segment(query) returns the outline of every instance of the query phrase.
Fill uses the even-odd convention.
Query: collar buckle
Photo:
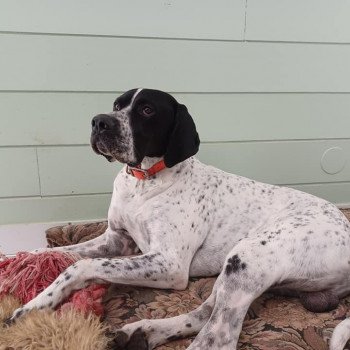
[[[126,171],[129,174],[137,178],[137,179],[141,179],[144,180],[149,178],[150,176],[147,169],[143,169],[136,167],[127,166]]]

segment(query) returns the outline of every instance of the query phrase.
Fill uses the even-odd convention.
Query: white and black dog
[[[209,298],[195,311],[173,318],[141,321],[124,326],[117,334],[115,346],[120,349],[149,349],[173,339],[199,333],[189,348],[198,350],[221,349],[236,349],[243,320],[251,303],[268,289],[300,296],[300,300],[307,309],[320,312],[330,310],[337,306],[340,298],[350,293],[350,226],[348,221],[334,205],[317,197],[291,189],[261,183],[242,177],[233,175],[203,164],[193,157],[199,149],[199,138],[193,121],[186,108],[167,93],[149,89],[133,89],[116,99],[112,112],[94,117],[92,121],[91,145],[95,152],[104,156],[110,161],[118,160],[126,165],[115,179],[112,198],[108,214],[108,229],[100,237],[78,245],[53,249],[64,251],[76,252],[87,258],[76,262],[57,278],[55,282],[30,302],[14,312],[11,321],[34,308],[54,308],[73,291],[97,281],[161,288],[185,289],[190,276],[208,276],[219,275]],[[337,327],[331,342],[331,350],[342,350],[350,333],[350,321],[346,320]]]

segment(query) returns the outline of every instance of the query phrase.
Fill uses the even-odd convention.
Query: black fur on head
[[[133,89],[123,94],[115,100],[112,112],[95,116],[92,121],[91,145],[95,152],[103,155],[110,161],[118,160],[123,163],[134,165],[141,163],[144,157],[164,157],[165,164],[169,168],[181,162],[197,153],[200,141],[194,122],[185,105],[180,104],[170,95],[162,91],[149,89]]]

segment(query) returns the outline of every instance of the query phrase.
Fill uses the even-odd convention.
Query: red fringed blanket
[[[25,252],[20,252],[13,258],[7,258],[0,262],[0,296],[10,294],[16,297],[24,304],[30,301],[52,283],[58,276],[58,275],[75,262],[80,259],[79,255],[50,251],[37,254]],[[93,284],[86,288],[75,292],[59,307],[62,310],[72,307],[85,313],[92,312],[100,316],[103,314],[103,307],[101,303],[102,297],[107,289],[107,285],[101,285]]]

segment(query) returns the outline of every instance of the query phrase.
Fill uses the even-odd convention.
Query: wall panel
[[[111,195],[109,194],[101,194],[99,195],[65,196],[39,198],[41,197],[18,198],[0,199],[0,225],[19,223],[48,222],[61,222],[95,220],[106,219]],[[9,234],[12,232],[9,230]],[[40,231],[38,234],[42,234]]]
[[[346,0],[260,0],[248,0],[247,15],[246,40],[253,40],[278,41],[309,42],[350,43],[350,24],[349,20],[350,12],[350,2]]]
[[[133,87],[146,86],[174,92],[350,92],[350,45],[320,45],[268,43],[249,43],[206,41],[140,39],[119,38],[74,37],[30,35],[0,34],[0,90],[91,91],[124,91]],[[7,69],[10,61],[12,69]]]
[[[57,1],[35,0],[28,1],[24,0],[1,0],[0,31],[7,31],[72,34],[153,37],[209,39],[243,40],[245,13],[245,0],[216,0],[215,4],[209,0],[193,0],[189,1],[183,0],[153,0],[149,1],[137,0],[105,0],[101,1],[89,0],[63,0]]]
[[[0,198],[3,197],[29,196],[40,195],[38,172],[36,153],[34,148],[0,148]]]
[[[116,175],[121,168],[120,164],[116,162],[110,163],[103,157],[94,153],[89,146],[78,146],[76,147],[48,147],[38,149],[38,158],[40,170],[41,188],[43,196],[54,195],[87,194],[104,193],[111,192],[113,187],[113,181]]]
[[[205,163],[216,166],[226,171],[265,182],[277,184],[300,184],[350,181],[350,140],[329,140],[325,141],[303,141],[251,142],[205,143],[200,146],[199,158]],[[43,195],[61,195],[111,192],[113,179],[121,168],[119,163],[109,163],[101,156],[95,155],[88,146],[79,146],[77,147],[49,147],[40,149],[38,153],[39,159],[41,186]],[[324,161],[325,169],[334,169],[340,172],[335,174],[330,174],[324,171],[321,166],[321,160],[325,152],[332,148],[336,148],[336,153],[330,152]],[[338,157],[342,163],[338,164]]]
[[[195,94],[173,94],[180,102],[186,104],[196,123],[202,141],[234,141],[267,140],[349,138],[350,122],[349,114],[350,108],[350,94]],[[7,132],[0,132],[0,145],[4,146],[29,145],[72,145],[89,143],[91,118],[98,113],[110,111],[115,97],[123,92],[109,93],[56,93],[52,92],[42,93],[31,93],[8,92],[0,94],[0,110],[2,129]]]

